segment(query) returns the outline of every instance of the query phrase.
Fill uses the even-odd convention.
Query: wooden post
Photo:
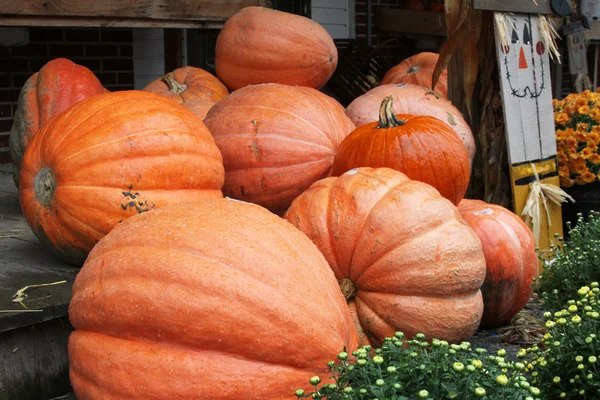
[[[548,50],[542,42],[538,25],[538,18],[536,14],[507,14],[508,21],[505,41],[508,45],[502,45],[501,33],[495,26],[496,49],[502,93],[508,152],[513,194],[513,207],[516,214],[521,215],[530,191],[530,183],[535,182],[535,173],[539,175],[540,182],[559,186],[556,156],[556,145]],[[562,235],[562,220],[561,207],[549,202],[547,204],[551,221],[548,225],[545,208],[541,205],[540,236],[538,246],[541,250],[548,250],[555,241],[554,234]]]

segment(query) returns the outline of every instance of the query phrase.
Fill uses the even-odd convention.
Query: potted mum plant
[[[563,217],[563,223],[570,222],[573,227],[577,220],[577,213],[588,215],[590,210],[600,210],[600,114],[600,87],[594,92],[587,90],[581,93],[570,94],[563,100],[553,99],[557,147],[557,154],[560,182],[560,186],[575,199],[576,203],[564,203],[562,207]],[[565,232],[569,232],[566,225]]]

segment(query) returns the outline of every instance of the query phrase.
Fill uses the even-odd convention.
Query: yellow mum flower
[[[592,154],[597,154],[590,149],[591,148],[586,147],[581,151],[581,155],[584,159],[588,159],[590,158]]]
[[[576,174],[583,175],[589,172],[589,171],[586,165],[584,164],[579,164],[579,163],[575,165],[574,166],[573,170]]]
[[[587,106],[587,102],[588,102],[586,98],[585,97],[585,93],[584,96],[580,97],[578,97],[575,103],[575,105],[578,109],[584,106]]]
[[[582,174],[581,177],[582,180],[587,183],[591,183],[595,181],[596,179],[596,174],[593,173],[589,171]]]
[[[587,142],[587,132],[586,132],[579,130],[578,130],[575,135],[575,139],[579,142]]]
[[[595,153],[590,156],[589,160],[592,164],[596,165],[600,164],[600,155],[599,155],[596,153]]]
[[[562,125],[566,124],[569,120],[569,116],[563,112],[559,113],[555,116],[555,123],[558,124]]]
[[[577,131],[586,132],[586,133],[589,132],[589,124],[587,123],[580,123],[582,122],[578,123],[576,127]]]
[[[566,140],[566,144],[568,149],[576,149],[578,145],[578,141],[576,138],[572,137],[571,137]]]
[[[570,177],[570,171],[568,167],[566,166],[563,166],[559,167],[559,176],[562,177],[566,177],[566,178]]]
[[[586,115],[589,114],[590,110],[589,106],[587,105],[582,106],[578,107],[578,113],[582,115]]]
[[[557,157],[559,166],[560,165],[566,165],[568,159],[567,155],[563,152],[557,152]]]
[[[587,148],[595,152],[596,151],[598,150],[598,143],[594,141],[589,141],[589,139],[586,148]]]

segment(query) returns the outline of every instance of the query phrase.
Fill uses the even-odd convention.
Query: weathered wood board
[[[495,29],[498,62],[503,101],[509,162],[511,166],[511,178],[513,186],[513,206],[516,213],[521,215],[529,193],[529,184],[535,181],[534,167],[539,176],[541,183],[547,183],[559,186],[556,157],[556,145],[548,50],[541,41],[536,14],[515,14],[508,16],[510,22],[507,27],[507,45],[503,46],[499,30]],[[547,222],[545,210],[541,210],[542,219],[540,225],[540,249],[548,249],[554,240],[554,233],[562,235],[562,222],[561,207],[549,202],[548,206],[551,219],[551,226]]]
[[[552,14],[553,12],[550,4],[550,0],[539,0],[535,2],[531,0],[473,0],[473,8],[477,10],[486,10],[504,12],[530,14]]]

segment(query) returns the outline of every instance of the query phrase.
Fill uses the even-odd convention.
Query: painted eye
[[[523,40],[524,44],[530,45],[531,43],[531,36],[530,31],[529,24],[525,23],[524,27],[523,36]]]
[[[512,33],[511,41],[514,45],[515,44],[519,43],[519,37],[517,32],[515,28],[513,26]]]
[[[545,47],[543,43],[544,42],[539,41],[536,45],[536,51],[538,55],[542,56],[545,52]]]

